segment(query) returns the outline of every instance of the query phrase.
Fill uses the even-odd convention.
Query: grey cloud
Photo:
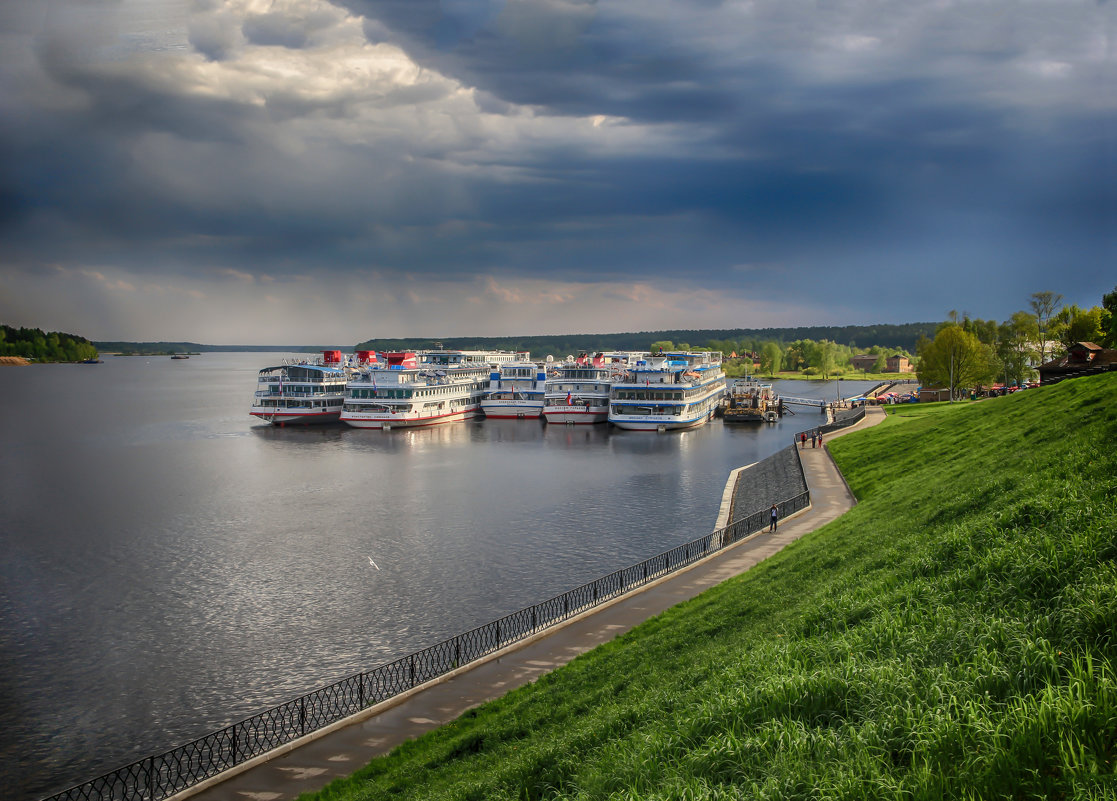
[[[306,45],[309,35],[305,21],[292,19],[285,14],[276,12],[250,15],[243,24],[242,31],[247,40],[258,45],[271,45],[297,49]]]
[[[239,42],[236,27],[230,24],[230,20],[219,14],[213,14],[195,18],[190,22],[188,38],[190,43],[197,51],[213,61],[221,61],[231,56]]]
[[[161,86],[136,68],[104,71],[58,39],[37,54],[59,97],[79,94],[82,103],[43,102],[0,122],[0,146],[8,157],[0,171],[0,259],[112,262],[132,269],[189,272],[207,264],[290,275],[321,269],[402,271],[418,277],[473,272],[587,280],[685,280],[695,285],[736,288],[725,273],[729,265],[760,262],[786,265],[781,279],[740,288],[752,296],[825,295],[831,303],[862,303],[868,285],[893,303],[920,303],[918,316],[934,319],[964,286],[993,298],[1009,273],[1033,292],[1056,265],[1112,265],[1117,203],[1104,134],[1117,122],[1094,77],[1070,71],[1053,111],[1034,76],[1013,83],[1042,19],[998,27],[996,15],[1016,7],[994,3],[965,23],[948,20],[924,31],[910,17],[923,6],[842,4],[807,19],[790,4],[762,3],[746,22],[719,5],[529,3],[347,0],[370,40],[396,43],[424,68],[462,82],[504,139],[458,120],[435,103],[454,89],[450,81],[421,82],[373,97],[344,87],[302,94],[298,85],[273,87],[259,105]],[[236,58],[241,36],[257,45],[306,48],[325,22],[262,14],[228,27],[214,8],[194,19],[190,41],[211,60]],[[526,105],[537,118],[606,115],[628,119],[613,130],[631,134],[638,148],[594,150],[584,133],[568,141],[504,132],[501,117],[524,113]],[[362,137],[357,113],[428,104],[432,126],[448,115],[453,134],[441,137],[402,122]],[[1081,10],[1048,38],[1041,57],[1062,58],[1092,22]],[[830,39],[863,34],[881,42],[862,56],[848,57]],[[648,144],[661,126],[676,132],[667,147]],[[354,119],[350,137],[319,122]]]

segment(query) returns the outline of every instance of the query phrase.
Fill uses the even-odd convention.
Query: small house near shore
[[[1091,342],[1078,342],[1070,346],[1065,354],[1036,368],[1039,374],[1041,385],[1050,385],[1069,378],[1117,370],[1117,349],[1107,349]]]
[[[888,356],[886,360],[885,372],[894,373],[904,373],[913,372],[914,368],[910,363],[907,357],[899,355]]]
[[[857,354],[850,357],[850,364],[854,370],[869,371],[875,366],[876,362],[880,357],[876,354]]]

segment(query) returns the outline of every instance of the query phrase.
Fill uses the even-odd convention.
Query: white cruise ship
[[[612,386],[608,420],[617,427],[630,430],[663,431],[691,428],[703,425],[712,417],[725,391],[722,354],[716,352],[680,352],[666,353],[639,360],[627,370],[623,379]]]
[[[546,379],[546,368],[530,361],[530,353],[517,353],[517,360],[501,364],[491,372],[488,392],[481,405],[486,418],[500,419],[539,418],[543,410]]]
[[[622,377],[630,362],[643,357],[647,354],[613,353],[596,353],[592,357],[584,354],[573,360],[563,362],[549,372],[545,386],[543,416],[548,424],[591,424],[605,422],[608,417],[611,385]]]
[[[352,372],[339,350],[324,351],[322,357],[314,361],[293,361],[260,370],[251,415],[274,425],[303,424],[337,422],[341,413],[346,384]],[[368,359],[370,352],[362,351],[357,357]]]
[[[489,375],[494,365],[515,359],[517,354],[502,352],[436,350],[438,351],[386,353],[348,382],[340,419],[352,427],[382,429],[427,426],[473,418],[479,412],[482,399],[487,391]]]

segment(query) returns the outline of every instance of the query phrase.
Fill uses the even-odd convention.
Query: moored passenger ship
[[[630,430],[661,431],[684,429],[703,425],[712,417],[725,391],[721,352],[680,352],[666,353],[639,360],[627,370],[623,379],[612,386],[608,420],[617,427]]]
[[[487,419],[539,419],[543,411],[546,376],[545,368],[530,361],[530,354],[526,352],[516,353],[516,359],[496,366],[490,375],[489,391],[480,405]]]
[[[345,388],[351,372],[339,350],[328,350],[314,362],[307,360],[289,362],[259,370],[257,389],[250,414],[274,425],[328,423],[337,421],[342,410]],[[367,359],[369,352],[362,352]]]
[[[608,419],[610,391],[613,383],[621,378],[630,361],[647,354],[611,353],[596,353],[592,357],[584,353],[574,360],[563,362],[549,372],[545,386],[543,416],[548,424],[591,424],[604,422]]]
[[[490,351],[439,351],[387,353],[347,383],[340,419],[354,428],[395,428],[427,426],[473,418],[479,412],[482,398],[486,395],[491,366],[516,358],[516,354]]]

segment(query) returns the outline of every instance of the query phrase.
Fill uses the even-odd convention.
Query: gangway
[[[814,407],[819,408],[824,410],[828,404],[828,401],[815,398],[801,398],[781,396],[781,401],[785,404],[790,404]]]

